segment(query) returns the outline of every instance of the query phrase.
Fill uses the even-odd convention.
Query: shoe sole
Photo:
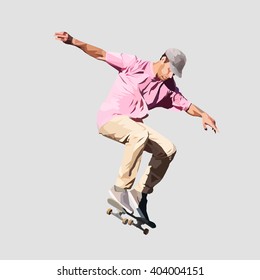
[[[136,209],[141,218],[146,219],[143,213],[140,209],[139,207],[137,208]]]

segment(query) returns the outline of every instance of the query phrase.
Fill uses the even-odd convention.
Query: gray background
[[[1,168],[0,181],[0,259],[256,259],[260,258],[259,194],[259,80],[259,17],[257,1],[133,1],[30,1],[26,0],[1,3],[1,44],[0,159]],[[191,117],[186,114],[159,109],[152,111],[146,122],[173,141],[178,149],[178,153],[166,176],[149,200],[149,213],[159,226],[146,237],[136,229],[121,225],[119,221],[106,215],[108,190],[114,182],[124,147],[97,134],[96,114],[100,105],[106,96],[116,76],[117,72],[104,63],[96,61],[77,49],[54,40],[53,32],[66,30],[77,38],[110,51],[131,53],[148,60],[156,61],[168,47],[179,47],[187,56],[188,60],[182,79],[176,79],[178,85],[187,98],[216,118],[220,131],[218,135],[203,130],[200,119]],[[150,159],[144,154],[141,171]]]

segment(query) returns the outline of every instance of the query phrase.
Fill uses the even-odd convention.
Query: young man
[[[176,86],[173,76],[181,77],[183,68],[186,62],[186,57],[180,50],[171,48],[166,51],[159,61],[153,63],[148,61],[144,61],[132,55],[107,52],[102,49],[75,39],[66,32],[57,32],[55,35],[56,39],[79,48],[87,54],[96,59],[106,62],[120,72],[108,96],[98,112],[98,128],[100,134],[125,145],[123,158],[115,184],[110,191],[110,195],[124,207],[129,212],[133,213],[134,210],[131,205],[135,207],[141,216],[149,220],[147,212],[147,195],[153,192],[155,185],[159,183],[165,174],[176,153],[176,147],[167,139],[154,130],[143,123],[143,119],[148,116],[148,111],[156,107],[184,111],[193,116],[201,117],[203,126],[206,131],[209,125],[215,132],[218,131],[215,120],[206,113],[190,102],[182,95]],[[143,151],[153,154],[145,172],[136,186],[132,188],[139,168]],[[132,204],[128,201],[130,196]]]

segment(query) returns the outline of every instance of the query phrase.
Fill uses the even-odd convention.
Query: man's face
[[[166,57],[163,57],[161,60],[161,64],[158,70],[157,76],[160,80],[164,81],[173,77],[174,75],[175,74],[171,71],[170,67],[170,63],[168,62]]]

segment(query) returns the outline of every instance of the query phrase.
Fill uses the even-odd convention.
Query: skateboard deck
[[[146,225],[152,228],[155,228],[156,226],[154,223],[143,218],[139,217],[136,216],[128,212],[117,202],[113,199],[108,197],[107,202],[116,209],[114,210],[110,208],[107,209],[107,213],[108,215],[112,215],[121,220],[124,225],[128,224],[129,225],[133,226],[139,229],[146,235],[149,233],[149,229],[145,227],[142,227]]]

